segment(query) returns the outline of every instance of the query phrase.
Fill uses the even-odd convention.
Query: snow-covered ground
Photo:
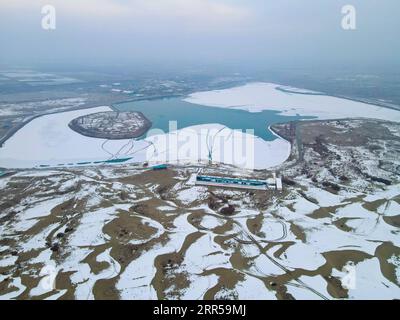
[[[188,183],[196,172],[196,168],[174,168],[172,177],[167,174],[135,170],[130,166],[114,167],[102,167],[24,171],[0,179],[2,193],[0,218],[3,222],[0,226],[0,299],[8,299],[34,297],[38,299],[173,299],[206,299],[210,298],[241,299],[389,299],[400,297],[400,262],[398,216],[400,189],[398,182],[388,186],[370,184],[370,190],[358,190],[345,186],[338,192],[323,188],[304,175],[296,175],[297,186],[287,186],[284,193],[251,192],[191,186]],[[230,172],[227,166],[202,169],[211,175],[221,169],[231,176],[239,171]],[[227,205],[235,206],[235,215],[225,217],[220,210]]]
[[[400,112],[398,111],[364,103],[325,95],[305,94],[310,92],[290,87],[291,93],[277,89],[283,86],[271,83],[251,83],[243,86],[222,90],[194,93],[184,100],[196,104],[217,107],[241,109],[253,112],[259,112],[263,110],[274,110],[278,111],[283,115],[291,116],[295,115],[306,116],[313,116],[322,119],[348,118],[357,117],[373,118],[400,122]]]
[[[119,150],[130,141],[123,140],[109,141],[99,139],[86,137],[70,129],[68,125],[71,120],[84,115],[111,110],[108,106],[94,108],[60,113],[43,116],[33,120],[12,136],[4,145],[0,150],[0,167],[24,168],[36,167],[42,165],[47,165],[56,166],[59,164],[78,163],[86,161],[102,161],[110,159],[113,155],[123,151]],[[136,146],[142,148],[148,145],[145,141],[136,143]]]

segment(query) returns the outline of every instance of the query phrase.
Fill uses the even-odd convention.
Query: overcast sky
[[[213,64],[238,63],[242,65],[298,66],[318,64],[335,65],[358,64],[366,67],[376,64],[399,66],[400,58],[400,0],[202,0],[0,0],[0,63],[36,64],[41,63],[78,64],[102,64],[106,65],[121,64],[153,63],[194,64],[208,63]],[[347,4],[352,4],[357,10],[357,31],[346,31],[341,28],[341,8]],[[56,30],[46,31],[41,28],[41,7],[51,3],[56,9]]]

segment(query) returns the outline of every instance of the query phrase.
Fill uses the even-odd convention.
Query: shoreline
[[[27,119],[19,125],[13,128],[4,136],[0,140],[0,153],[3,147],[4,149],[4,144],[20,130],[34,120],[45,116],[63,113],[66,112],[76,111],[88,109],[99,108],[96,106],[91,106],[81,106],[77,108],[68,109],[60,111],[56,111],[33,116]],[[189,95],[174,95],[168,96],[146,97],[140,97],[135,99],[113,103],[107,107],[113,111],[119,111],[116,106],[122,104],[129,102],[140,101],[174,98],[175,97],[190,97],[190,93]],[[320,119],[312,119],[296,120],[303,122],[312,122],[348,120],[352,120],[373,119],[379,121],[396,123],[397,122],[383,119],[377,119],[373,117],[344,117],[342,118]],[[358,102],[370,105],[400,112],[400,110],[383,105],[374,104],[371,102],[366,102],[361,100],[357,100],[352,98],[329,95],[322,93],[317,94],[330,97],[335,97],[351,101]],[[293,143],[278,134],[273,128],[273,125],[292,122],[291,121],[276,123],[276,124],[269,125],[266,129],[274,135],[277,139],[281,139],[289,143],[292,150],[293,147]],[[79,131],[79,133],[87,137],[93,137],[93,135],[87,135]],[[295,94],[310,95],[307,93],[303,93],[293,92]],[[213,90],[209,92],[225,90],[224,88],[219,90]],[[290,149],[289,153],[288,160],[292,152]],[[222,107],[211,106],[207,107],[220,108]],[[115,139],[116,140],[125,140],[125,138]],[[247,85],[254,84],[254,83],[247,83]],[[223,108],[230,109],[228,106]],[[281,84],[276,84],[277,86],[281,86]],[[143,136],[144,135],[140,135],[139,138]],[[261,84],[260,82],[256,82],[256,83]],[[237,87],[227,89],[233,89]]]

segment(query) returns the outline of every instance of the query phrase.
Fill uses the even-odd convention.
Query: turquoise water
[[[121,111],[141,111],[153,124],[153,129],[160,129],[165,132],[169,132],[169,121],[177,121],[178,130],[189,126],[213,123],[218,123],[226,126],[232,129],[238,129],[242,130],[253,129],[256,136],[260,137],[267,141],[275,140],[276,138],[268,129],[269,126],[276,123],[285,122],[302,119],[309,119],[312,117],[288,116],[282,116],[276,111],[264,111],[257,113],[253,113],[242,110],[210,107],[196,104],[193,104],[183,101],[179,98],[170,98],[166,99],[150,100],[128,102],[115,105],[113,106]]]

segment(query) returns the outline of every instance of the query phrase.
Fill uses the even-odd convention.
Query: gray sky
[[[360,65],[366,67],[373,65],[400,66],[399,18],[400,4],[399,0],[193,0],[0,0],[0,64],[13,63],[32,65],[39,63],[80,64],[160,64],[168,62],[174,64],[208,63],[213,64],[235,63],[243,65],[289,67],[311,65]],[[357,11],[357,31],[346,31],[341,28],[341,7],[347,4],[354,5]],[[41,28],[41,7],[47,4],[55,5],[57,16],[56,30],[46,31]]]

